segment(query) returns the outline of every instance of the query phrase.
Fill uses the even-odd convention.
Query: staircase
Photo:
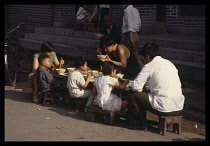
[[[174,35],[164,34],[154,34],[152,35],[140,35],[140,43],[139,48],[141,48],[145,43],[149,42],[153,42],[159,45],[161,54],[164,58],[168,59],[173,62],[179,71],[180,76],[195,80],[205,81],[205,37],[197,36]],[[40,28],[35,28],[35,33],[26,33],[24,38],[19,39],[22,46],[30,49],[40,51],[41,45],[44,41],[48,41],[52,42],[56,49],[56,53],[59,54],[72,57],[83,56],[89,60],[96,61],[98,60],[96,56],[95,50],[99,47],[99,39],[95,36],[96,32],[80,31],[76,31],[69,28],[42,27],[38,27]]]
[[[205,37],[199,36],[180,35],[160,34],[156,34],[152,35],[140,35],[140,47],[142,47],[145,43],[149,42],[153,42],[159,45],[161,56],[169,60],[174,63],[178,70],[180,76],[191,79],[201,81],[205,81]]]

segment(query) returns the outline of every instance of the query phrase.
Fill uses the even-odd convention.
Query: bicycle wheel
[[[12,49],[7,49],[6,55],[4,56],[5,58],[5,72],[8,78],[10,83],[11,83],[12,86],[16,86],[16,54],[14,50]]]
[[[18,71],[26,73],[30,73],[32,70],[32,63],[33,59],[32,61],[32,56],[29,51],[24,48],[22,48],[20,47],[18,51],[19,53],[18,65],[19,67]]]

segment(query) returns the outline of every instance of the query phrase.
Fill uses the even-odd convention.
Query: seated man
[[[127,97],[130,104],[128,107],[128,120],[130,125],[129,128],[136,129],[134,128],[141,129],[146,129],[146,109],[158,115],[169,116],[176,115],[180,115],[184,105],[185,98],[182,93],[181,84],[180,79],[178,75],[178,71],[174,65],[168,60],[161,57],[158,53],[159,48],[156,44],[152,43],[148,43],[143,46],[140,52],[142,56],[143,54],[145,64],[141,71],[134,80],[131,86],[133,91]],[[143,92],[143,89],[145,82],[149,87],[150,93]]]
[[[104,39],[108,36],[112,37],[116,42],[116,43],[121,44],[121,29],[117,24],[113,23],[112,17],[109,15],[108,15],[104,17],[104,23],[105,23],[101,30],[101,34],[103,34],[103,35],[100,39],[100,49],[98,49],[96,53],[98,54],[102,53],[100,54],[106,54],[105,49],[104,51],[103,45]]]
[[[90,17],[91,19],[91,13],[94,11],[87,12],[86,10],[88,7],[88,5],[81,5],[83,6],[79,8],[76,15],[76,21],[77,25],[80,25],[78,26],[83,27],[84,23],[89,22]]]

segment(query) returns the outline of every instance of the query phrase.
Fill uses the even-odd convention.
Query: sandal
[[[34,95],[33,97],[33,101],[36,103],[40,102],[39,101],[39,99],[37,95]]]

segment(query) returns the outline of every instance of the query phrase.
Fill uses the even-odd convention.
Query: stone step
[[[49,41],[53,43],[57,43],[61,44],[72,45],[80,47],[81,47],[98,48],[100,43],[99,40],[88,39],[86,38],[70,37],[55,35],[44,34],[32,33],[26,33],[25,36],[26,39],[39,40],[44,42],[45,41]]]
[[[206,80],[205,73],[206,72],[205,68],[205,64],[199,63],[190,62],[175,60],[171,60],[169,61],[173,62],[178,70],[178,72],[180,76],[181,77],[182,77],[195,80],[200,81],[204,81]]]
[[[178,60],[168,59],[170,61],[175,65],[178,70],[178,72],[180,76],[181,77],[182,77],[195,80],[200,81],[205,81],[205,64],[201,63],[190,62],[186,61],[182,61]],[[142,61],[143,59],[143,58],[140,54],[139,57]]]
[[[201,63],[190,62],[177,60],[172,60],[168,59],[174,63],[179,71],[180,76],[181,76],[192,79],[198,80],[205,81],[205,64]],[[91,48],[84,48],[72,45],[66,45],[57,43],[53,43],[56,49],[56,53],[62,55],[69,56],[73,57],[82,56],[86,58],[91,61],[98,61],[98,59],[95,52],[95,49]],[[21,46],[25,47],[32,50],[36,50],[39,51],[43,42],[44,41],[30,39],[22,38],[20,39],[19,39]]]
[[[40,40],[45,41],[49,41],[53,43],[57,43],[61,44],[72,45],[74,46],[86,48],[87,47],[94,48],[98,48],[99,46],[99,40],[95,40],[82,38],[69,37],[52,35],[41,34],[33,33],[26,33],[25,36],[26,39]],[[200,51],[186,50],[177,49],[173,48],[168,48],[160,47],[160,52],[164,58],[170,59],[186,61],[194,62],[205,63],[205,53]],[[143,45],[139,45],[140,49]]]
[[[96,55],[96,49],[85,47],[87,48],[84,48],[72,45],[68,45],[56,43],[53,43],[53,44],[55,47],[55,52],[58,54],[68,56],[75,57],[82,56],[89,60],[94,61],[98,61],[98,59]],[[32,50],[40,51],[41,47],[41,46],[43,43],[43,41],[30,39],[22,38],[20,38],[19,41],[21,46]]]
[[[152,35],[140,35],[140,44],[143,45],[149,42],[153,42],[157,44],[159,47],[172,48],[188,50],[202,51],[205,52],[205,36],[201,36],[183,35],[178,35],[160,34],[154,34]]]
[[[201,36],[185,35],[164,34],[156,34],[144,35],[140,34],[140,44],[142,44],[142,45],[148,42],[153,42],[155,43],[161,47],[170,48],[183,49],[199,51],[205,51],[205,36]],[[35,33],[52,35],[61,36],[72,37],[79,38],[83,38],[95,40],[99,40],[98,39],[96,36],[97,33],[95,32],[83,31],[77,31],[69,28],[65,28],[47,27],[37,27],[39,28],[35,28]]]
[[[186,61],[200,63],[205,63],[205,52],[200,51],[188,50],[184,50],[172,48],[169,48],[159,47],[159,51],[161,55],[162,56],[167,59],[178,60],[182,61]],[[140,50],[143,46],[144,45],[139,45],[139,52]]]
[[[97,39],[96,34],[99,34],[95,32],[83,31],[77,31],[70,28],[64,28],[48,27],[38,27],[36,28],[35,29],[35,33],[42,34],[54,35],[59,36],[73,37],[78,38],[83,38],[95,40],[98,40],[98,37]]]

